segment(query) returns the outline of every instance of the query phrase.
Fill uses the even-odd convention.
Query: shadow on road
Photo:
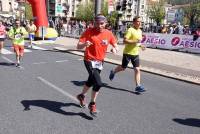
[[[71,81],[74,85],[79,86],[83,86],[84,85],[86,81]]]
[[[113,87],[114,86],[110,86],[106,83],[105,84],[104,82],[102,87],[104,87],[108,89],[111,89],[121,91],[132,93],[138,95],[142,94],[137,92],[136,92],[125,89]],[[85,83],[85,81],[71,81],[74,85],[79,86],[83,86]]]
[[[24,111],[26,111],[30,110],[30,106],[35,106],[44,108],[57,113],[70,116],[80,116],[85,119],[89,120],[93,120],[93,118],[89,116],[82,112],[77,113],[71,112],[67,112],[61,109],[62,107],[66,107],[73,106],[81,108],[80,107],[78,104],[72,103],[65,103],[53,101],[45,100],[22,100],[21,102],[24,107]]]
[[[189,118],[185,119],[180,119],[176,118],[172,120],[180,124],[190,126],[196,127],[200,127],[200,119]]]
[[[0,62],[0,65],[3,66],[15,66],[15,63],[2,62]]]

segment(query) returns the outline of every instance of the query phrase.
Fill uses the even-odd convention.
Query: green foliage
[[[107,2],[103,2],[102,7],[102,11],[101,11],[104,16],[108,16],[109,15],[108,12],[108,2],[106,1]]]
[[[148,14],[149,18],[154,20],[154,22],[155,20],[157,24],[161,24],[161,23],[165,16],[165,15],[164,0],[160,0],[160,1],[148,8],[150,9],[147,11],[147,16]]]
[[[197,3],[198,0],[167,0],[168,3],[175,5],[179,5],[193,3]]]
[[[25,3],[24,7],[25,5],[25,18],[29,20],[32,19],[33,19],[32,6],[29,4]]]
[[[93,20],[94,16],[94,5],[90,3],[81,3],[78,7],[77,11],[76,12],[76,18],[79,20],[83,20],[87,22],[88,21],[89,21]]]
[[[113,28],[117,23],[118,12],[116,11],[114,11],[107,17],[108,21]]]
[[[89,3],[85,2],[87,3],[81,3],[78,7],[77,11],[76,12],[76,19],[81,20],[83,20],[87,22],[93,20],[94,18],[94,11],[95,13],[94,6],[94,2],[87,2]],[[107,17],[108,21],[111,25],[111,26],[115,26],[116,24],[118,14],[117,11],[114,11],[110,14],[108,14],[108,2],[106,1],[102,3],[102,8],[101,13],[105,16]]]
[[[192,28],[196,23],[197,26],[200,20],[200,2],[196,4],[192,4],[188,7],[183,8],[184,12],[185,18],[188,18],[190,23],[189,23]]]

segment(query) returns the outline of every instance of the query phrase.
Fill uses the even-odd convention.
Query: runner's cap
[[[102,21],[106,22],[107,20],[105,16],[101,15],[97,15],[95,18],[95,21]]]

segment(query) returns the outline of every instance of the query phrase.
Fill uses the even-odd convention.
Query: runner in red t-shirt
[[[77,49],[84,49],[85,47],[84,62],[85,66],[89,74],[88,80],[86,82],[84,86],[81,94],[77,95],[77,99],[80,101],[80,105],[81,107],[85,107],[85,95],[87,92],[89,88],[93,86],[93,89],[91,95],[91,100],[88,107],[90,109],[90,113],[95,116],[97,114],[96,109],[96,100],[98,92],[102,85],[101,76],[100,78],[100,73],[103,68],[103,63],[105,56],[106,51],[109,44],[113,46],[113,52],[116,53],[117,51],[117,41],[112,32],[106,29],[105,28],[107,20],[106,19],[103,15],[97,15],[95,18],[95,24],[94,28],[90,28],[85,31],[82,35],[79,40],[79,42],[77,45]]]
[[[6,33],[5,26],[4,26],[2,21],[0,19],[0,53],[2,53],[2,49],[4,45],[4,41],[6,36]]]

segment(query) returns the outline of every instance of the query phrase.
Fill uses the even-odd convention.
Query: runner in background
[[[4,42],[6,35],[6,30],[5,26],[4,26],[2,21],[0,19],[0,55],[2,52],[2,50],[4,46]]]
[[[135,91],[138,92],[143,92],[145,91],[144,87],[140,84],[141,75],[140,70],[140,63],[139,54],[139,50],[141,47],[143,51],[146,47],[145,46],[141,44],[142,38],[142,32],[140,28],[141,26],[141,18],[138,16],[136,16],[133,20],[133,27],[130,27],[126,33],[124,37],[124,41],[125,47],[123,51],[123,53],[122,64],[117,66],[115,69],[110,71],[109,79],[112,81],[114,78],[115,74],[121,71],[124,71],[127,67],[130,60],[133,66],[134,72],[134,79],[136,86]]]
[[[27,30],[29,34],[30,46],[29,46],[31,49],[33,44],[32,43],[32,40],[33,42],[35,37],[35,33],[37,29],[37,28],[34,23],[33,20],[30,20],[30,24],[29,22],[26,27],[27,27]]]
[[[20,26],[20,22],[17,18],[15,21],[15,26],[14,26],[9,30],[8,35],[12,41],[13,43],[14,51],[16,54],[16,67],[20,67],[20,62],[24,54],[24,41],[25,35],[27,35],[28,34],[24,27]]]
[[[77,94],[77,98],[80,102],[80,107],[85,107],[85,96],[89,88],[93,86],[93,89],[91,93],[91,99],[88,107],[92,116],[97,114],[96,107],[96,99],[100,89],[102,87],[102,83],[100,75],[101,71],[103,68],[103,64],[108,45],[110,44],[114,47],[113,49],[113,53],[116,53],[117,49],[117,41],[112,32],[106,29],[105,28],[107,22],[106,18],[102,15],[97,15],[95,18],[95,24],[93,28],[88,28],[81,36],[77,45],[77,49],[85,49],[84,59],[84,63],[89,75],[88,79],[84,85],[82,91],[78,96]]]

